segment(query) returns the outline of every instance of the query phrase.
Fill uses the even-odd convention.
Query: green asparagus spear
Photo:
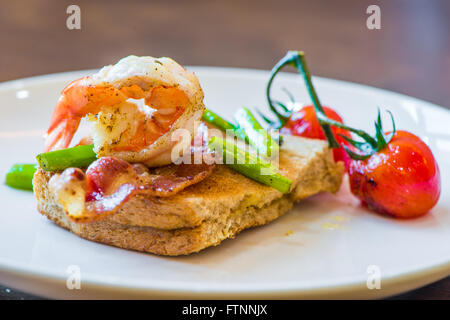
[[[216,126],[222,130],[224,131],[228,130],[232,130],[235,129],[235,126],[215,113],[207,109],[206,108],[202,116],[202,120],[203,120]]]
[[[65,169],[69,167],[87,167],[98,158],[93,150],[93,145],[85,145],[81,146],[78,146],[71,148],[48,152],[40,154],[36,157],[41,168],[45,171],[60,171]]]
[[[210,110],[206,109],[205,110],[202,116],[202,120],[203,120],[217,127],[223,131],[231,130],[235,133],[238,138],[244,141],[248,142],[248,138],[244,132],[238,127],[229,122]]]
[[[13,188],[27,190],[33,190],[32,180],[35,172],[38,166],[34,164],[14,164],[10,169],[6,175],[5,184]]]
[[[279,174],[274,166],[270,163],[238,147],[231,142],[222,139],[218,137],[212,137],[209,142],[208,146],[211,149],[222,154],[224,164],[228,165],[232,169],[252,179],[276,189],[283,193],[289,192],[292,182],[291,180]]]
[[[278,144],[260,124],[253,115],[249,109],[243,107],[236,112],[234,116],[235,120],[239,127],[248,137],[248,141],[258,152],[260,154],[266,157],[276,157],[279,153],[279,148]]]

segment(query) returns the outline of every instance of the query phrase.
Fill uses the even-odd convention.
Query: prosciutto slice
[[[76,222],[92,222],[114,213],[133,196],[140,194],[156,197],[167,197],[175,195],[187,187],[203,180],[211,174],[214,168],[213,164],[209,165],[204,163],[198,164],[173,164],[163,167],[149,169],[141,164],[131,164],[126,161],[113,157],[102,157],[91,164],[85,172],[78,168],[68,168],[58,175],[54,175],[49,182],[50,189],[55,195],[70,219]]]

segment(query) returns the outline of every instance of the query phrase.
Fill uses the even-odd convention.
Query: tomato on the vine
[[[297,111],[292,112],[289,118],[280,130],[280,133],[285,134],[289,134],[308,138],[325,140],[327,139],[319,122],[313,105],[308,105]],[[348,155],[345,151],[341,144],[348,144],[340,135],[344,135],[350,137],[348,131],[335,127],[331,128],[337,140],[342,146],[339,148],[334,148],[333,151],[334,161],[342,161],[347,165],[350,159]],[[343,123],[343,119],[336,111],[331,108],[324,106],[323,108],[326,116],[331,119]]]
[[[364,160],[352,160],[348,169],[351,191],[361,200],[362,204],[377,212],[394,216],[400,218],[411,218],[423,215],[433,208],[439,199],[441,188],[440,173],[439,168],[431,151],[425,143],[418,137],[406,131],[396,131],[389,143],[382,149]]]
[[[335,160],[343,160],[347,168],[352,193],[361,200],[362,204],[377,212],[401,218],[408,218],[417,217],[425,214],[436,205],[440,195],[441,185],[439,167],[430,149],[420,138],[406,131],[396,131],[393,117],[391,113],[392,133],[383,132],[380,111],[375,122],[375,136],[373,137],[364,131],[344,125],[342,119],[333,109],[321,106],[317,93],[313,85],[303,51],[289,51],[273,68],[266,89],[266,94],[270,110],[277,116],[282,132],[305,137],[328,140],[330,148],[334,148],[334,154]],[[277,74],[285,66],[294,66],[304,79],[306,87],[314,106],[308,106],[296,112],[291,112],[281,103],[270,98],[270,90],[274,79]],[[353,140],[350,133],[354,134],[361,139]]]

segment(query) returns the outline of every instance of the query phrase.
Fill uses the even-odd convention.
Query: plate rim
[[[427,100],[419,98],[387,89],[345,80],[312,75],[312,79],[320,82],[327,83],[341,84],[355,86],[363,90],[377,91],[378,93],[391,95],[400,98],[412,100],[422,104],[425,103],[430,107],[439,109],[450,112],[450,105],[448,108]],[[63,78],[68,75],[89,74],[97,71],[100,69],[81,69],[79,70],[65,71],[47,74],[42,74],[21,78],[4,81],[0,82],[0,91],[14,89],[14,86],[18,87],[32,83],[40,80],[42,81],[51,82],[60,77]],[[219,66],[185,65],[185,67],[195,72],[198,70],[205,71],[233,73],[234,72],[243,72],[256,75],[257,74],[265,74],[269,75],[270,70],[254,68],[229,67]],[[286,72],[282,72],[279,73],[285,77],[295,77],[297,73]]]
[[[332,290],[338,288],[344,290],[352,287],[361,285],[362,276],[346,276],[333,281],[315,281],[306,285],[299,285],[299,282],[278,282],[271,284],[267,283],[260,285],[253,283],[251,288],[244,288],[238,284],[229,284],[225,286],[217,282],[202,286],[196,283],[173,281],[147,280],[139,283],[135,282],[130,283],[130,279],[123,282],[119,281],[112,281],[98,275],[85,274],[83,282],[97,287],[106,286],[124,291],[131,290],[139,290],[183,294],[206,294],[230,294],[241,295],[281,293],[294,295],[300,292]],[[436,276],[442,278],[450,275],[450,259],[440,263],[426,263],[420,267],[404,272],[399,272],[383,277],[382,281],[385,286],[406,279],[413,281],[419,278]],[[1,82],[0,91],[19,90],[27,85],[42,84],[59,81],[72,75],[78,75],[82,73],[92,73],[99,69],[88,69],[40,75]],[[356,87],[361,90],[392,96],[397,99],[408,99],[430,108],[437,108],[449,112],[447,108],[428,101],[392,91],[363,84],[324,77],[312,77],[323,83],[338,86]],[[0,274],[17,274],[28,275],[48,281],[65,281],[66,278],[63,273],[48,269],[46,271],[39,268],[27,267],[23,264],[18,264],[3,258],[0,262]],[[268,76],[270,71],[261,69],[209,66],[186,66],[193,71],[232,74],[238,72],[260,77],[263,73]],[[283,72],[284,76],[295,77],[296,74]],[[364,278],[364,286],[366,278]]]

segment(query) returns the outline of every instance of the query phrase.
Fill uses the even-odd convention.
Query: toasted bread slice
[[[183,255],[199,251],[207,247],[216,245],[225,239],[231,238],[244,229],[265,224],[286,213],[292,206],[294,202],[323,191],[336,192],[339,188],[342,180],[343,170],[343,163],[335,163],[325,141],[286,136],[280,154],[280,172],[293,181],[290,193],[284,195],[279,191],[249,179],[223,165],[217,165],[213,173],[205,180],[189,187],[172,197],[160,198],[138,195],[129,200],[118,212],[97,222],[81,224],[70,221],[64,211],[48,188],[48,182],[53,174],[38,169],[34,179],[34,188],[38,203],[38,211],[61,226],[84,238],[124,248],[164,255]]]

